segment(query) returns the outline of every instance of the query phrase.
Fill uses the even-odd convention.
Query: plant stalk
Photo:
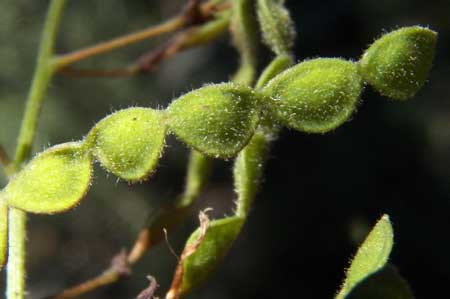
[[[59,22],[66,0],[52,0],[49,6],[40,45],[36,68],[28,97],[22,122],[19,134],[15,156],[13,163],[15,172],[19,170],[22,163],[30,157],[32,145],[35,135],[38,118],[47,88],[55,69],[52,60],[53,50]],[[9,240],[7,272],[7,299],[23,299],[25,291],[25,281],[26,273],[25,264],[26,254],[25,250],[26,234],[26,213],[20,210],[13,208],[9,208],[9,231],[8,236]]]

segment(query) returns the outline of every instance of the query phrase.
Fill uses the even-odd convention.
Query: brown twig
[[[138,74],[148,73],[156,69],[159,65],[159,64],[185,50],[208,43],[220,36],[220,34],[228,28],[228,18],[222,17],[224,19],[218,19],[201,25],[188,28],[178,34],[163,45],[143,55],[132,64],[125,68],[108,70],[76,69],[69,67],[61,69],[60,72],[67,75],[79,77],[121,77],[132,76]]]
[[[46,297],[46,299],[63,299],[74,298],[103,286],[109,285],[129,276],[131,273],[131,266],[138,262],[143,255],[154,245],[164,239],[164,228],[171,230],[174,228],[183,220],[190,210],[190,208],[179,208],[171,206],[159,208],[156,214],[150,216],[150,224],[145,228],[141,230],[131,250],[128,254],[123,250],[111,260],[110,267],[99,275],[76,286],[67,289],[56,295]]]
[[[108,70],[77,69],[68,67],[61,70],[61,73],[72,76],[81,77],[123,77],[132,76],[137,74],[148,73],[156,69],[161,62],[174,56],[180,52],[189,48],[188,44],[190,35],[196,29],[187,29],[187,30],[179,34],[164,45],[145,54],[138,58],[136,62],[125,68]]]
[[[146,276],[149,281],[149,286],[145,289],[135,298],[140,299],[152,299],[156,298],[154,295],[156,291],[159,286],[156,281],[154,277],[150,276]]]
[[[198,0],[190,0],[181,14],[161,24],[133,33],[107,41],[98,43],[98,44],[56,57],[54,61],[56,69],[59,70],[63,69],[76,62],[85,59],[111,51],[115,49],[130,45],[156,36],[172,32],[195,25],[203,23],[210,19],[216,12],[230,8],[228,3],[216,4],[210,2],[200,5]]]
[[[11,163],[11,161],[8,155],[2,145],[0,145],[0,164],[4,166],[5,168],[9,166]]]

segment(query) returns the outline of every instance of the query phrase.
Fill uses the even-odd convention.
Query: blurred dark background
[[[403,26],[421,24],[439,32],[438,48],[429,82],[411,101],[399,103],[383,98],[368,87],[363,96],[364,101],[354,119],[328,135],[306,135],[285,129],[273,145],[262,188],[245,229],[231,252],[206,286],[193,293],[189,298],[261,298],[265,297],[332,298],[342,280],[349,258],[370,227],[384,213],[390,214],[395,230],[395,246],[391,260],[411,284],[418,298],[427,298],[430,293],[446,294],[450,278],[450,100],[450,1],[389,0],[287,1],[298,30],[296,49],[297,60],[321,56],[357,59],[368,45],[383,32]],[[30,298],[40,298],[100,273],[120,249],[131,245],[147,214],[163,202],[173,200],[182,189],[187,155],[186,147],[171,137],[157,173],[150,181],[131,187],[98,168],[91,191],[79,207],[67,213],[51,216],[29,216],[28,290]],[[115,79],[57,77],[52,83],[42,113],[35,151],[39,153],[44,147],[71,140],[79,140],[100,119],[112,111],[135,105],[165,108],[173,98],[206,82],[228,81],[239,59],[225,36],[209,46],[188,51],[162,64],[155,73],[138,77]],[[39,37],[48,1],[4,0],[0,2],[0,143],[12,154],[34,66]],[[183,0],[154,1],[150,0],[81,0],[68,2],[56,48],[62,53],[158,23],[177,13],[183,5]],[[161,297],[169,284],[177,261],[163,242],[144,257],[135,268],[130,278],[82,297],[87,298],[134,298],[146,284],[146,274],[153,275],[159,281]],[[198,204],[198,209],[211,205],[217,218],[231,212],[234,198],[231,175],[231,162],[216,161],[212,177]],[[158,38],[80,63],[83,67],[115,67],[124,65],[165,40]],[[169,237],[172,245],[179,253],[187,236],[198,225],[196,213]],[[261,60],[267,62],[271,56],[262,50]],[[2,276],[0,289],[3,293],[5,281]]]

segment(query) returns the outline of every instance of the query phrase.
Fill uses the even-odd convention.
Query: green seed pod
[[[183,264],[183,273],[182,282],[180,290],[180,295],[185,294],[202,284],[209,276],[229,250],[232,244],[238,235],[244,222],[243,218],[237,217],[231,217],[212,221],[210,224],[205,236],[197,250],[191,255],[187,257]],[[186,244],[186,247],[191,245],[196,242],[202,230],[198,229],[191,235]]]
[[[288,55],[291,51],[294,44],[296,34],[292,20],[290,17],[289,12],[280,1],[274,0],[257,0],[257,14],[261,29],[264,41],[273,52],[278,55]]]
[[[190,146],[204,154],[215,157],[228,158],[235,156],[248,142],[253,134],[258,124],[260,115],[259,98],[257,94],[250,88],[229,83],[211,85],[195,90],[180,97],[169,106],[168,113],[169,127],[177,137]]]
[[[355,63],[333,58],[320,58],[301,63],[283,72],[270,81],[263,90],[264,94],[272,98],[272,104],[273,112],[284,125],[308,133],[324,133],[336,128],[348,119],[356,108],[363,85]]]
[[[49,214],[61,212],[69,209],[76,205],[83,197],[89,188],[92,174],[92,159],[83,149],[81,143],[71,142],[52,147],[40,154],[24,167],[25,168],[12,178],[8,184],[0,194],[0,200],[6,200],[8,205],[28,212]]]
[[[7,257],[7,246],[8,226],[8,208],[6,203],[4,200],[0,199],[0,271],[2,270],[6,263]]]
[[[383,95],[398,100],[405,100],[415,95],[425,82],[431,68],[434,55],[437,36],[436,32],[430,30],[419,26],[413,26],[400,29],[384,35],[373,43],[364,54],[360,61],[360,68],[364,79]]]
[[[93,143],[93,154],[106,169],[122,179],[133,182],[142,180],[149,176],[155,168],[164,148],[166,129],[163,112],[147,108],[134,107],[119,111],[101,120],[92,130],[86,138],[86,142]]]

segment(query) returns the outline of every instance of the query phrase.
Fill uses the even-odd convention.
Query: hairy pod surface
[[[391,223],[388,216],[384,215],[376,224],[363,243],[358,250],[346,274],[346,278],[342,287],[336,298],[341,299],[346,298],[352,289],[361,282],[372,274],[383,268],[386,264],[393,246],[393,231]]]
[[[348,119],[356,108],[363,86],[356,64],[341,59],[331,58],[321,58],[303,62],[283,72],[271,80],[263,90],[264,94],[272,99],[272,109],[277,118],[286,126],[308,133],[324,133],[336,128]]]
[[[100,121],[92,130],[86,139],[89,144],[93,140],[93,154],[106,169],[122,179],[133,182],[145,179],[153,172],[164,148],[166,129],[163,112],[147,108],[133,107],[116,112]]]
[[[28,212],[50,214],[59,212],[70,209],[78,203],[83,197],[87,191],[90,185],[92,173],[92,159],[89,154],[84,151],[81,143],[72,142],[59,145],[48,149],[40,154],[29,163],[27,164],[25,168],[12,178],[6,187],[0,194],[0,200],[6,200],[8,205]]]
[[[288,54],[292,50],[296,34],[293,23],[288,10],[284,7],[282,2],[275,0],[257,0],[257,14],[264,41],[271,50],[278,55]]]
[[[231,217],[212,221],[206,233],[205,237],[196,251],[185,260],[183,264],[184,269],[180,294],[184,294],[189,292],[193,289],[202,284],[209,276],[229,250],[232,244],[238,235],[244,222],[244,219],[240,217]],[[191,235],[186,244],[188,246],[197,240],[201,230],[198,229]]]
[[[171,131],[180,139],[191,147],[206,155],[223,158],[230,158],[236,155],[248,142],[252,136],[259,122],[260,114],[260,108],[259,95],[250,88],[229,83],[206,86],[188,93],[175,100],[168,108],[168,123]]]
[[[394,99],[403,100],[407,99],[415,95],[425,82],[431,68],[434,55],[437,36],[436,32],[419,26],[413,26],[400,29],[384,35],[373,43],[366,51],[360,61],[360,66],[361,72],[365,80],[371,84],[381,94]]]
[[[7,257],[7,249],[8,229],[8,209],[7,205],[5,201],[0,199],[0,271],[2,270],[6,263]]]

